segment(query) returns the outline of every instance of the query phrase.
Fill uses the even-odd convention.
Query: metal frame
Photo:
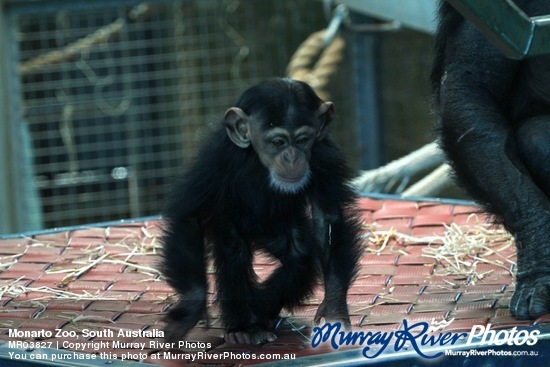
[[[34,191],[32,178],[31,165],[27,163],[31,158],[25,148],[30,142],[28,134],[24,126],[16,126],[10,121],[21,121],[21,79],[13,76],[19,74],[12,60],[17,59],[18,53],[17,45],[12,42],[16,37],[13,22],[16,16],[29,13],[49,13],[57,11],[61,8],[66,9],[93,9],[105,5],[113,5],[111,0],[98,0],[91,2],[72,2],[57,0],[47,2],[27,0],[0,0],[0,47],[3,51],[0,55],[0,107],[0,155],[3,159],[0,165],[0,222],[0,233],[20,231],[26,228],[38,228],[42,221],[38,193]],[[138,4],[140,0],[119,0],[117,4]],[[153,0],[150,2],[158,2],[161,0]]]
[[[21,88],[20,79],[12,77],[18,73],[11,61],[17,53],[17,46],[9,41],[15,37],[11,14],[6,9],[6,5],[0,0],[0,46],[3,51],[0,56],[0,79],[3,86],[0,90],[0,151],[3,158],[0,167],[0,185],[4,189],[0,191],[0,231],[26,228],[40,222],[39,217],[37,197],[33,192],[30,166],[26,164],[30,159],[25,146],[29,144],[28,133],[21,125],[20,129],[9,121],[21,120],[20,95]]]
[[[514,59],[520,59],[548,54],[550,53],[550,14],[538,17],[529,17],[511,0],[488,1],[470,0],[447,0],[452,6],[477,27],[508,57]]]
[[[11,12],[12,11],[16,14],[35,13],[38,11],[52,13],[58,12],[60,9],[65,10],[80,10],[95,9],[107,6],[111,6],[115,3],[111,0],[96,0],[88,2],[77,1],[55,0],[44,1],[36,0],[0,0],[0,2],[4,1]],[[136,5],[144,1],[138,0],[116,0],[116,6],[123,5]],[[164,0],[148,0],[147,3],[160,3]]]
[[[380,98],[380,84],[378,55],[379,51],[379,39],[376,35],[353,32],[349,35],[351,46],[351,55],[353,82],[353,87],[356,98],[355,105],[355,115],[358,131],[360,168],[364,170],[377,168],[385,163],[384,128]],[[372,19],[359,13],[350,13],[353,23],[364,24],[371,23]]]

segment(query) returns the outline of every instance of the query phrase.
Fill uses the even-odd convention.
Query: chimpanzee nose
[[[298,155],[296,151],[296,148],[292,147],[288,147],[283,153],[283,157],[285,161],[291,164],[294,164],[298,159]]]

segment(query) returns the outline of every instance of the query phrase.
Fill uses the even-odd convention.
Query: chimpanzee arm
[[[207,287],[205,271],[204,241],[199,224],[195,218],[177,220],[167,219],[164,241],[163,260],[163,272],[168,282],[177,292],[180,297],[178,303],[169,310],[166,320],[166,339],[170,341],[182,340],[187,333],[199,320],[207,318],[206,303],[206,291]]]
[[[329,322],[342,322],[344,327],[349,328],[350,323],[346,297],[351,283],[358,270],[358,262],[362,252],[361,242],[359,238],[361,230],[361,222],[360,217],[356,211],[356,194],[348,184],[355,175],[347,166],[341,153],[329,139],[325,139],[319,145],[320,149],[314,149],[313,153],[318,159],[312,162],[312,169],[315,180],[310,191],[310,200],[315,231],[323,252],[322,267],[324,277],[325,297],[315,316],[314,321],[318,324],[322,318]]]
[[[171,188],[163,212],[163,218],[165,222],[161,268],[166,280],[176,291],[179,297],[179,301],[169,309],[166,318],[166,339],[172,341],[181,340],[198,321],[208,318],[206,305],[207,285],[206,271],[205,230],[206,215],[205,211],[213,207],[210,192],[217,192],[215,176],[216,166],[203,158],[198,160],[183,179]],[[204,164],[210,164],[209,169],[201,169],[200,162]]]
[[[512,313],[521,318],[533,317],[549,311],[550,293],[545,285],[550,283],[550,247],[546,245],[550,236],[550,203],[548,197],[533,181],[519,157],[513,134],[513,123],[508,116],[510,98],[520,62],[505,59],[470,23],[463,23],[454,34],[449,35],[442,59],[444,66],[439,84],[436,88],[436,97],[439,101],[441,145],[451,162],[459,180],[471,195],[500,217],[508,228],[516,237],[518,249],[518,273],[516,290],[511,306]]]
[[[324,300],[318,309],[314,319],[317,324],[322,318],[327,322],[341,322],[346,329],[350,329],[351,327],[347,305],[347,295],[348,289],[357,271],[357,264],[361,251],[358,235],[359,229],[359,223],[356,216],[341,212],[338,219],[333,222],[327,219],[324,229],[324,238],[323,242],[325,255],[323,261],[323,267],[325,294]]]
[[[241,236],[235,228],[232,228],[228,223],[227,228],[219,228],[216,235],[212,240],[214,258],[216,267],[216,277],[218,292],[218,301],[221,305],[222,319],[226,327],[230,332],[237,328],[243,328],[250,327],[258,321],[250,306],[252,297],[252,283],[256,281],[256,277],[252,265],[253,256],[250,246]]]

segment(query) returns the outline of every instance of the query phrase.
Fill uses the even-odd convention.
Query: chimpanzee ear
[[[249,124],[249,116],[241,109],[236,107],[232,107],[227,110],[224,117],[224,124],[228,135],[232,142],[236,145],[241,148],[249,148],[251,141],[250,137]]]
[[[332,102],[323,102],[317,111],[317,116],[320,122],[319,127],[317,134],[317,140],[323,140],[328,133],[328,127],[333,120],[334,110],[334,106]]]

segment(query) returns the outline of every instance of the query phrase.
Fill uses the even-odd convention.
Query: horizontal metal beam
[[[496,1],[462,0],[447,0],[450,4],[475,26],[509,58],[518,59],[546,54],[550,54],[550,14],[538,17],[530,17],[521,10],[512,0]]]
[[[63,0],[0,0],[0,4],[4,3],[11,14],[17,15],[43,13],[55,13],[60,11],[75,10],[83,11],[84,10],[103,8],[107,6],[134,6],[144,1],[142,0],[101,0],[85,1]],[[146,0],[150,4],[167,2],[170,0]]]
[[[437,0],[367,0],[338,0],[338,3],[347,6],[350,10],[374,17],[379,19],[391,21],[396,20],[400,22],[403,26],[424,32],[433,34],[436,30]]]

